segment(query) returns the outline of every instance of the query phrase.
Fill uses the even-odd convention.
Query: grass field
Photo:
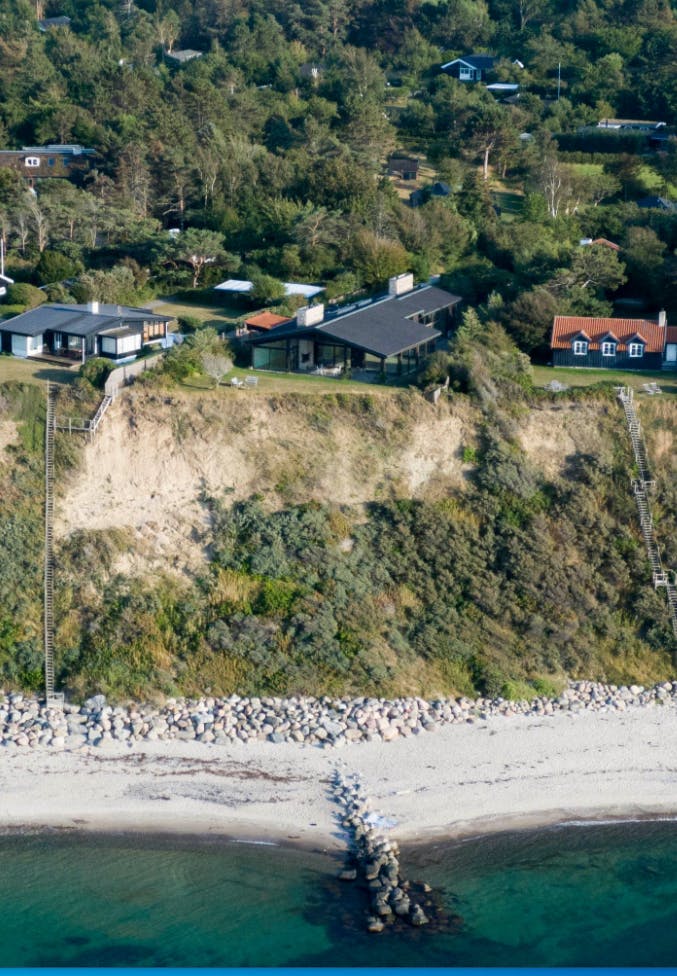
[[[660,371],[626,371],[603,369],[575,368],[539,366],[533,366],[534,386],[543,387],[554,380],[571,387],[591,386],[600,383],[629,386],[641,391],[643,384],[656,383],[664,394],[677,395],[677,372],[673,373]]]
[[[500,208],[501,220],[508,222],[513,221],[521,215],[522,211],[524,198],[522,194],[505,189],[503,190],[492,190],[491,195],[494,204]]]
[[[490,183],[490,193],[493,204],[500,209],[500,218],[502,222],[511,222],[521,217],[524,201],[524,194],[521,182],[512,180],[500,178],[495,169],[490,167],[491,172]]]
[[[49,382],[63,384],[72,384],[78,375],[78,369],[67,369],[52,365],[3,355],[0,359],[0,384],[12,381],[26,383],[44,383]]]
[[[598,175],[602,173],[604,168],[602,163],[573,163],[569,166],[578,173],[585,175]]]
[[[176,318],[184,317],[199,320],[202,325],[213,327],[222,332],[232,330],[240,320],[250,314],[240,306],[230,305],[224,302],[221,306],[214,306],[188,302],[184,300],[175,300],[175,296],[168,296],[154,300],[150,305],[156,313],[169,315]]]

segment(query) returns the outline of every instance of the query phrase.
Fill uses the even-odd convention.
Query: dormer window
[[[40,159],[37,157],[26,157],[25,162],[26,167],[31,168],[40,168]]]
[[[601,352],[603,357],[612,357],[616,355],[616,343],[613,341],[603,341],[601,344]]]
[[[629,358],[641,358],[644,353],[644,347],[643,343],[639,342],[630,342],[628,345],[628,354]]]
[[[573,354],[579,356],[588,355],[588,348],[589,344],[587,340],[582,339],[578,339],[573,341]]]

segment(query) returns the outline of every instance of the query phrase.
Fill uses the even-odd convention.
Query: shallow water
[[[617,965],[674,966],[677,962],[677,822],[641,822],[556,827],[443,843],[403,852],[402,864],[408,877],[432,883],[448,921],[445,931],[413,928],[372,937],[363,932],[364,898],[357,886],[334,881],[340,861],[326,854],[194,838],[44,834],[0,837],[0,942],[3,966],[271,966],[275,965],[410,966],[528,965],[533,966]]]

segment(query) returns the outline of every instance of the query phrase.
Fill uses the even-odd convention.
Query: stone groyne
[[[396,842],[388,839],[379,827],[386,819],[371,809],[371,803],[356,774],[349,778],[336,770],[333,786],[334,799],[343,810],[339,818],[342,828],[348,833],[349,843],[346,867],[339,874],[340,880],[357,881],[367,890],[369,906],[366,922],[368,932],[378,933],[401,920],[418,927],[429,924],[430,919],[413,894],[411,882],[403,878],[399,858],[399,848]],[[421,885],[420,890],[425,896],[431,892],[429,885]],[[428,898],[426,906],[430,912],[432,901]]]
[[[573,683],[558,697],[516,701],[497,698],[424,700],[419,698],[388,700],[367,697],[348,699],[294,697],[286,699],[267,697],[204,697],[197,700],[169,699],[162,706],[134,704],[123,706],[110,706],[100,694],[79,705],[66,703],[62,709],[47,707],[37,700],[14,692],[0,696],[0,745],[7,747],[40,747],[76,749],[83,747],[104,747],[107,743],[180,740],[219,744],[256,741],[287,742],[337,748],[356,742],[387,742],[434,731],[442,725],[477,723],[496,716],[528,718],[586,711],[613,713],[636,707],[677,706],[677,681],[660,683],[648,689],[582,681]]]

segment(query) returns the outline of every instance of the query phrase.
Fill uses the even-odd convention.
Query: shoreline
[[[210,831],[204,832],[189,826],[162,830],[152,824],[134,823],[116,827],[108,823],[91,821],[75,825],[40,823],[0,825],[0,838],[55,836],[84,838],[100,836],[109,839],[149,838],[160,843],[178,842],[182,844],[199,846],[222,845],[236,845],[266,849],[291,850],[333,858],[341,865],[350,836],[346,833],[344,846],[319,846],[318,843],[302,842],[295,836],[271,836],[264,839],[258,834],[246,837],[249,825],[243,823],[239,830],[233,825],[225,832]],[[493,817],[487,822],[469,822],[447,832],[421,836],[414,841],[402,840],[403,853],[435,848],[442,845],[478,841],[485,837],[506,834],[528,833],[559,829],[570,829],[642,823],[677,823],[677,810],[661,810],[649,811],[632,808],[624,812],[618,811],[612,814],[602,809],[576,812],[546,811],[530,817],[508,816]]]
[[[0,751],[0,833],[51,831],[193,837],[226,842],[294,847],[329,854],[344,853],[346,841],[329,788],[335,770],[359,775],[374,811],[384,819],[380,826],[404,848],[427,846],[499,832],[540,828],[579,821],[677,819],[677,709],[670,707],[631,707],[623,712],[580,711],[543,716],[491,716],[471,724],[444,725],[432,731],[388,742],[362,742],[331,748],[292,742],[205,743],[192,741],[109,742],[104,746],[61,749],[10,747]]]

